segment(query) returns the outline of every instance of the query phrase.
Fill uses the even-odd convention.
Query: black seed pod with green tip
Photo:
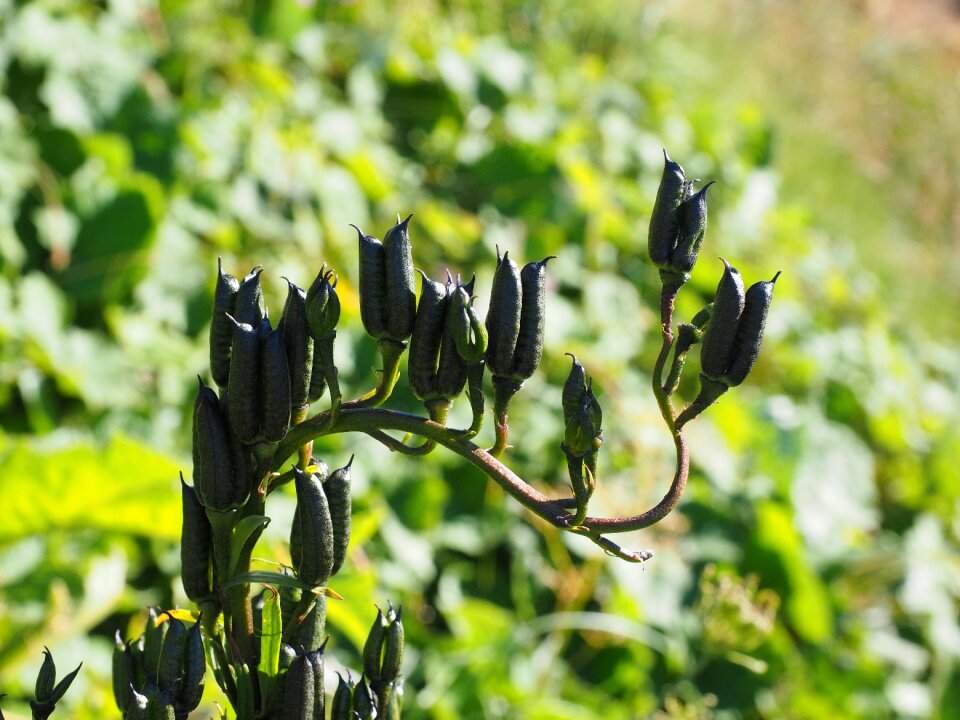
[[[414,271],[408,225],[412,214],[388,230],[384,237],[383,244],[385,257],[386,311],[387,337],[399,342],[405,341],[413,332],[416,313],[416,295]]]
[[[514,365],[511,377],[520,383],[533,375],[541,361],[544,339],[546,296],[546,265],[554,256],[550,256],[542,260],[526,264],[520,274],[522,286],[522,299],[520,325],[514,355]]]
[[[483,359],[487,350],[488,340],[486,328],[480,319],[473,306],[473,301],[466,286],[460,286],[453,293],[451,300],[448,323],[458,352],[463,359],[468,362],[477,362]]]
[[[648,251],[653,263],[660,268],[669,268],[670,258],[676,244],[680,224],[678,211],[686,196],[686,179],[684,171],[680,164],[672,161],[664,149],[664,168],[651,216],[648,235]]]
[[[679,229],[676,246],[671,254],[669,264],[671,268],[681,273],[689,273],[693,269],[698,257],[707,225],[707,190],[716,181],[710,181],[698,192],[685,200],[679,207]]]
[[[575,455],[583,455],[593,449],[597,439],[600,437],[602,428],[602,412],[599,404],[592,390],[592,383],[587,384],[580,406],[565,426],[565,443],[567,450]]]
[[[367,677],[375,679],[379,678],[388,621],[381,609],[377,606],[377,615],[369,632],[362,653],[362,662],[364,673]]]
[[[218,257],[218,277],[215,289],[209,339],[209,348],[211,375],[218,386],[226,387],[228,382],[232,339],[232,325],[226,317],[226,313],[235,313],[235,301],[240,283],[234,276],[224,273],[222,269],[222,261]]]
[[[292,408],[298,409],[306,405],[308,401],[311,374],[313,365],[313,338],[311,337],[306,315],[306,292],[288,280],[288,293],[281,320],[278,327],[283,337],[290,377],[290,398]]]
[[[719,379],[726,373],[732,362],[737,329],[743,309],[745,300],[744,286],[739,272],[723,260],[725,268],[716,293],[710,323],[702,338],[700,355],[701,361],[701,372],[710,379]]]
[[[309,330],[315,341],[331,336],[340,319],[341,309],[340,301],[335,289],[337,282],[336,273],[332,268],[328,270],[324,264],[306,294],[305,303],[305,309]]]
[[[261,320],[257,320],[255,326],[237,321],[228,314],[228,319],[233,323],[233,335],[231,355],[230,375],[227,390],[227,413],[230,428],[234,434],[242,443],[249,444],[254,442],[259,434],[260,420],[260,401],[259,378],[260,359],[258,329]],[[201,500],[204,495],[201,489]]]
[[[305,655],[300,654],[296,657],[285,675],[282,711],[279,716],[280,720],[312,720],[315,700],[314,695],[315,682],[313,675],[313,667]]]
[[[416,312],[414,325],[409,350],[408,371],[410,386],[416,397],[422,400],[436,399],[436,380],[438,359],[447,313],[447,289],[444,283],[433,281],[421,272],[422,284],[421,296]]]
[[[305,472],[296,467],[294,469],[301,542],[301,553],[298,577],[310,586],[320,586],[325,584],[330,576],[333,564],[333,530],[328,503],[319,477]]]
[[[354,459],[352,455],[349,462],[343,467],[333,471],[324,483],[324,489],[328,502],[334,536],[333,549],[333,564],[331,570],[331,575],[335,575],[342,566],[346,556],[350,540],[352,519],[351,476],[351,466]]]
[[[185,483],[181,473],[182,514],[181,555],[181,577],[184,590],[188,598],[196,603],[208,600],[212,594],[210,571],[212,540],[210,524],[205,511],[197,496],[195,489]]]
[[[521,274],[518,265],[509,257],[509,253],[504,253],[503,257],[499,258],[492,285],[490,303],[485,323],[488,337],[487,363],[494,375],[507,377],[512,374],[514,367],[514,353],[520,331],[522,298]]]
[[[260,356],[259,379],[260,405],[260,432],[263,439],[269,442],[279,442],[288,432],[291,416],[291,387],[289,369],[283,337],[279,329],[269,330],[260,337]]]
[[[746,292],[744,309],[738,325],[731,364],[724,378],[731,387],[741,385],[755,364],[760,351],[766,319],[772,299],[775,285],[780,273],[779,271],[772,280],[755,283]]]
[[[261,286],[261,279],[262,267],[258,267],[252,269],[250,273],[240,282],[234,301],[234,309],[230,314],[235,318],[237,322],[244,323],[257,327],[261,319],[267,316]]]
[[[207,509],[224,510],[235,507],[245,499],[245,492],[238,482],[234,467],[233,452],[221,414],[217,394],[200,380],[195,403],[193,437],[194,486],[200,501]]]
[[[383,245],[377,238],[366,234],[358,227],[354,225],[359,237],[359,288],[361,319],[368,334],[377,339],[385,337],[387,333],[387,300],[386,257]]]
[[[571,353],[567,353],[572,359],[571,369],[562,391],[562,404],[564,423],[569,423],[582,407],[586,393],[586,372],[576,356]]]

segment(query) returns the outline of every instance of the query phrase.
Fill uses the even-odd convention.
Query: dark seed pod
[[[148,714],[149,703],[148,698],[144,695],[138,692],[132,684],[128,688],[128,697],[124,711],[124,720],[149,720],[149,712]]]
[[[771,281],[764,281],[753,284],[746,292],[744,309],[737,330],[732,362],[724,379],[731,387],[740,385],[750,372],[759,354],[767,315],[772,300],[775,284],[780,274],[779,271]]]
[[[298,572],[300,567],[302,554],[302,533],[299,504],[295,510],[293,519],[291,524],[290,539],[290,547],[291,563],[294,571]]]
[[[315,700],[314,693],[315,683],[313,675],[313,667],[305,655],[298,655],[292,663],[285,676],[283,705],[279,720],[312,720]]]
[[[473,363],[483,359],[487,350],[488,338],[486,328],[475,311],[472,300],[466,286],[461,286],[456,289],[451,297],[448,318],[448,327],[459,354],[465,361]]]
[[[306,298],[305,292],[288,280],[288,294],[281,321],[278,327],[282,334],[285,347],[290,379],[290,397],[292,407],[296,409],[303,407],[308,401],[311,374],[313,363],[313,341],[307,321],[305,304]]]
[[[281,670],[286,670],[291,666],[297,655],[296,651],[290,644],[282,643],[280,647],[279,660],[279,666]]]
[[[696,326],[691,323],[681,323],[678,327],[675,349],[675,355],[679,357],[687,353],[692,346],[700,341],[703,334]]]
[[[361,319],[368,334],[377,339],[387,336],[387,298],[386,257],[383,245],[377,238],[364,234],[360,228],[354,225],[359,237],[359,287]]]
[[[325,360],[320,347],[320,342],[314,340],[314,351],[312,361],[310,385],[308,393],[308,402],[313,403],[319,400],[327,389],[327,383],[324,364]]]
[[[228,381],[232,338],[232,324],[225,318],[227,313],[233,314],[235,310],[235,301],[239,286],[239,282],[234,276],[224,273],[222,269],[222,261],[218,257],[218,277],[215,289],[209,340],[211,375],[219,387],[226,387]]]
[[[175,705],[178,712],[186,715],[199,705],[204,690],[204,677],[206,668],[200,621],[199,617],[192,627],[188,630],[183,653],[182,678],[174,695]]]
[[[680,164],[672,161],[664,149],[664,168],[651,216],[648,235],[648,251],[652,261],[658,267],[665,268],[669,266],[670,258],[676,245],[679,228],[679,207],[686,197],[687,187],[685,173]]]
[[[562,404],[564,423],[568,424],[571,420],[582,407],[586,392],[586,376],[584,368],[575,355],[567,353],[572,359],[572,366],[562,391]]]
[[[493,374],[508,377],[512,374],[514,367],[514,353],[520,331],[522,295],[522,289],[520,269],[509,257],[509,253],[505,253],[499,261],[494,276],[489,307],[485,324],[488,335],[487,362]]]
[[[301,541],[302,546],[298,577],[309,585],[316,586],[324,585],[330,577],[333,561],[333,530],[328,503],[319,477],[307,473],[296,467],[294,468]]]
[[[263,269],[257,266],[240,282],[234,302],[234,310],[230,313],[237,322],[248,324],[256,328],[261,320],[266,316],[266,312],[261,285],[261,274]]]
[[[182,621],[173,617],[168,617],[166,624],[170,625],[164,639],[159,662],[157,680],[159,686],[162,691],[171,690],[181,677],[183,654],[187,634],[187,630]]]
[[[259,434],[260,418],[260,403],[259,376],[260,358],[258,330],[260,320],[254,325],[237,322],[232,316],[226,315],[233,323],[233,334],[230,375],[227,392],[227,412],[230,427],[235,436],[244,444],[252,444]]]
[[[260,432],[264,440],[271,442],[278,442],[284,438],[289,429],[291,414],[291,384],[284,340],[279,329],[266,332],[260,339],[260,365],[259,370],[260,410],[261,414],[260,425]]]
[[[148,716],[149,720],[175,720],[176,716],[173,704],[171,690],[165,690],[151,697],[148,704]]]
[[[363,720],[374,720],[378,715],[378,711],[376,697],[371,689],[367,678],[362,675],[354,690],[353,699],[353,710]]]
[[[331,710],[331,720],[350,720],[350,714],[352,709],[354,684],[348,673],[346,681],[338,672],[338,686],[333,696]]]
[[[323,266],[306,294],[305,309],[308,325],[311,335],[315,341],[327,338],[333,333],[339,321],[341,310],[340,301],[335,289],[337,282],[335,270]]]
[[[676,246],[670,257],[670,266],[677,271],[683,273],[689,273],[693,269],[698,257],[707,225],[707,190],[716,181],[710,181],[701,190],[684,201],[679,208],[679,232]]]
[[[146,628],[144,635],[145,639],[143,656],[146,679],[146,684],[157,684],[158,670],[164,638],[170,626],[165,622],[158,624],[158,617],[154,608],[149,608]]]
[[[136,679],[135,675],[133,657],[129,649],[122,639],[119,630],[115,633],[115,643],[112,658],[112,687],[115,701],[121,712],[125,714],[131,698],[129,688]]]
[[[404,645],[404,629],[402,621],[402,608],[398,608],[395,615],[391,618],[385,634],[383,656],[379,678],[388,682],[394,682],[399,676],[402,663]]]
[[[573,416],[566,424],[564,442],[568,451],[576,456],[581,456],[589,452],[594,446],[601,433],[602,413],[599,404],[592,391],[592,387],[588,384],[581,406]]]
[[[413,332],[416,313],[416,294],[411,242],[409,236],[408,226],[412,214],[388,230],[384,237],[383,244],[385,255],[386,305],[387,337],[400,342],[405,341]]]
[[[312,667],[314,683],[314,701],[313,714],[310,720],[325,720],[325,698],[324,675],[324,653],[326,641],[321,646],[307,653],[306,658]]]
[[[35,683],[35,696],[38,702],[46,702],[52,694],[55,686],[56,678],[56,667],[51,653],[48,648],[44,647],[43,654],[44,658]]]
[[[216,394],[200,380],[193,415],[194,426],[193,437],[194,486],[198,497],[204,507],[216,510],[224,510],[234,507],[243,500],[243,494],[237,486],[232,448],[222,418]]]
[[[421,272],[422,288],[419,304],[417,308],[409,352],[408,371],[410,386],[416,397],[422,400],[436,399],[436,381],[438,358],[443,335],[448,301],[446,288],[444,284],[430,279]]]
[[[324,489],[328,502],[334,536],[333,549],[333,564],[331,570],[331,575],[335,575],[342,566],[346,556],[350,540],[352,518],[351,471],[353,455],[345,466],[334,471],[326,480],[324,484]]]
[[[325,627],[327,598],[323,595],[317,595],[314,606],[297,628],[293,639],[297,645],[307,648],[317,648],[323,643],[326,636]]]
[[[514,356],[513,379],[520,382],[532,376],[540,364],[544,341],[545,316],[546,264],[556,256],[550,256],[539,262],[532,262],[525,265],[520,274],[522,286],[522,299],[520,325]]]
[[[377,607],[377,615],[369,632],[362,653],[362,661],[364,674],[371,679],[380,679],[380,674],[384,644],[388,622],[381,609]]]
[[[725,269],[717,289],[710,323],[703,336],[700,353],[701,363],[701,372],[707,377],[715,380],[725,376],[733,359],[734,345],[736,339],[737,329],[744,306],[745,298],[744,286],[739,272],[723,260]]]

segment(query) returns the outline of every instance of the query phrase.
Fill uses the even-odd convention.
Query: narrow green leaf
[[[246,583],[263,583],[275,586],[283,586],[297,589],[311,591],[311,587],[294,576],[268,571],[252,571],[235,575],[222,585],[223,589],[228,589]]]
[[[257,668],[260,679],[261,697],[270,697],[276,677],[279,672],[279,659],[282,634],[282,622],[279,593],[271,588],[271,592],[266,594],[262,611],[260,646],[260,662]]]

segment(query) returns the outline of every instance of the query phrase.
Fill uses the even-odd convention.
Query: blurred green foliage
[[[672,470],[672,449],[647,386],[657,344],[657,277],[645,254],[645,235],[665,145],[693,176],[718,179],[703,259],[679,301],[678,320],[688,320],[713,294],[722,253],[753,282],[783,268],[762,357],[748,382],[690,428],[694,470],[686,499],[666,523],[623,540],[657,551],[644,568],[609,560],[587,542],[536,525],[472,468],[438,451],[426,461],[397,457],[365,438],[325,438],[317,448],[333,466],[357,450],[354,543],[329,611],[333,667],[356,667],[373,602],[403,601],[410,645],[406,702],[410,718],[960,718],[960,422],[960,352],[932,315],[920,323],[903,302],[916,288],[889,287],[876,278],[894,276],[844,218],[872,217],[889,230],[902,212],[842,183],[858,173],[857,156],[830,153],[828,144],[789,147],[779,111],[696,79],[723,77],[737,62],[730,47],[712,72],[710,30],[684,15],[684,3],[411,1],[358,3],[0,0],[0,498],[0,676],[7,717],[22,716],[44,642],[65,667],[85,663],[62,712],[76,718],[118,718],[108,687],[112,632],[137,633],[143,606],[185,604],[179,582],[177,469],[189,470],[189,415],[196,374],[206,372],[206,335],[217,255],[234,274],[262,263],[268,301],[277,315],[285,289],[282,274],[306,286],[325,259],[339,270],[344,312],[336,355],[346,395],[372,386],[375,346],[360,329],[353,222],[376,233],[399,212],[414,211],[414,260],[427,273],[476,271],[483,306],[498,246],[523,260],[553,255],[544,366],[513,404],[510,466],[561,492],[559,388],[572,350],[595,378],[607,420],[596,514],[643,509],[661,497]],[[262,557],[283,561],[293,499],[273,500]],[[415,412],[413,395],[403,388],[392,403]],[[469,414],[459,403],[452,423]]]

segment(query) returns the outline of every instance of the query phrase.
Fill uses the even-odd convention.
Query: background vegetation
[[[307,285],[324,259],[339,269],[344,314],[337,352],[346,395],[370,387],[376,351],[358,323],[354,223],[381,233],[397,212],[414,212],[414,254],[419,268],[477,274],[484,304],[498,244],[523,260],[554,254],[543,370],[514,402],[512,467],[559,490],[563,481],[559,389],[573,350],[596,378],[607,419],[597,510],[645,509],[666,490],[673,451],[647,386],[656,346],[656,275],[645,255],[646,227],[666,147],[696,177],[717,178],[705,251],[679,306],[679,320],[693,316],[715,288],[722,253],[753,282],[783,267],[761,361],[748,382],[691,427],[695,470],[686,500],[667,522],[624,540],[657,553],[643,568],[608,559],[585,540],[560,536],[529,517],[465,464],[438,451],[427,462],[395,456],[363,437],[326,439],[318,448],[333,467],[357,451],[355,540],[329,609],[334,665],[355,666],[374,602],[402,600],[410,645],[406,705],[410,718],[960,718],[960,442],[956,193],[960,163],[954,16],[930,0],[890,19],[891,3],[687,2],[409,0],[404,4],[177,0],[0,0],[0,492],[0,680],[7,717],[22,716],[44,643],[64,669],[85,661],[62,715],[77,718],[118,718],[108,686],[112,633],[137,633],[144,605],[180,605],[178,469],[189,471],[189,414],[197,373],[206,369],[206,335],[217,255],[235,275],[261,263],[275,315],[286,291],[281,275]],[[262,555],[280,561],[294,503],[291,494],[275,501]]]

